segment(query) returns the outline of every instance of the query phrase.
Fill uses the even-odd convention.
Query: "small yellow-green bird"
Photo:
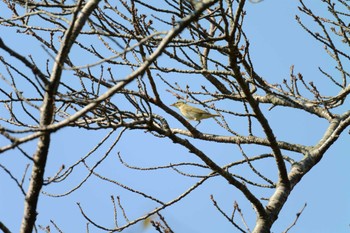
[[[216,114],[212,114],[208,112],[203,110],[189,105],[184,102],[180,101],[170,105],[176,107],[180,110],[180,111],[187,119],[192,120],[198,121],[198,123],[195,127],[199,125],[200,124],[202,119],[205,119],[218,116],[220,115]]]

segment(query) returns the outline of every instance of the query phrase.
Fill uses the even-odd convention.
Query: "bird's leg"
[[[198,121],[199,122],[195,125],[195,129],[201,122],[199,119]]]

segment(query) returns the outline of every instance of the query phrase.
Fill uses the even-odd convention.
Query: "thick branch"
[[[43,104],[41,109],[40,124],[41,128],[51,124],[53,119],[54,105],[54,100],[61,76],[63,63],[66,59],[73,44],[86,21],[91,13],[97,6],[100,0],[90,0],[82,10],[80,15],[74,20],[66,34],[60,51],[57,56],[51,77],[49,85],[46,85],[46,91]],[[25,200],[24,212],[20,232],[23,233],[31,233],[35,224],[37,212],[36,210],[41,188],[43,184],[43,178],[49,149],[51,132],[47,131],[38,139],[37,149],[33,157],[34,163],[32,171],[31,178],[27,194]],[[77,15],[79,11],[79,6],[76,12]]]

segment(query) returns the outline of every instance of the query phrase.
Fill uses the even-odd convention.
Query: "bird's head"
[[[170,105],[178,108],[180,107],[187,104],[184,103],[186,102],[180,101],[178,101]]]

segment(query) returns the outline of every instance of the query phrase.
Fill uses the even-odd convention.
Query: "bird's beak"
[[[174,103],[169,106],[175,106],[176,103]]]

